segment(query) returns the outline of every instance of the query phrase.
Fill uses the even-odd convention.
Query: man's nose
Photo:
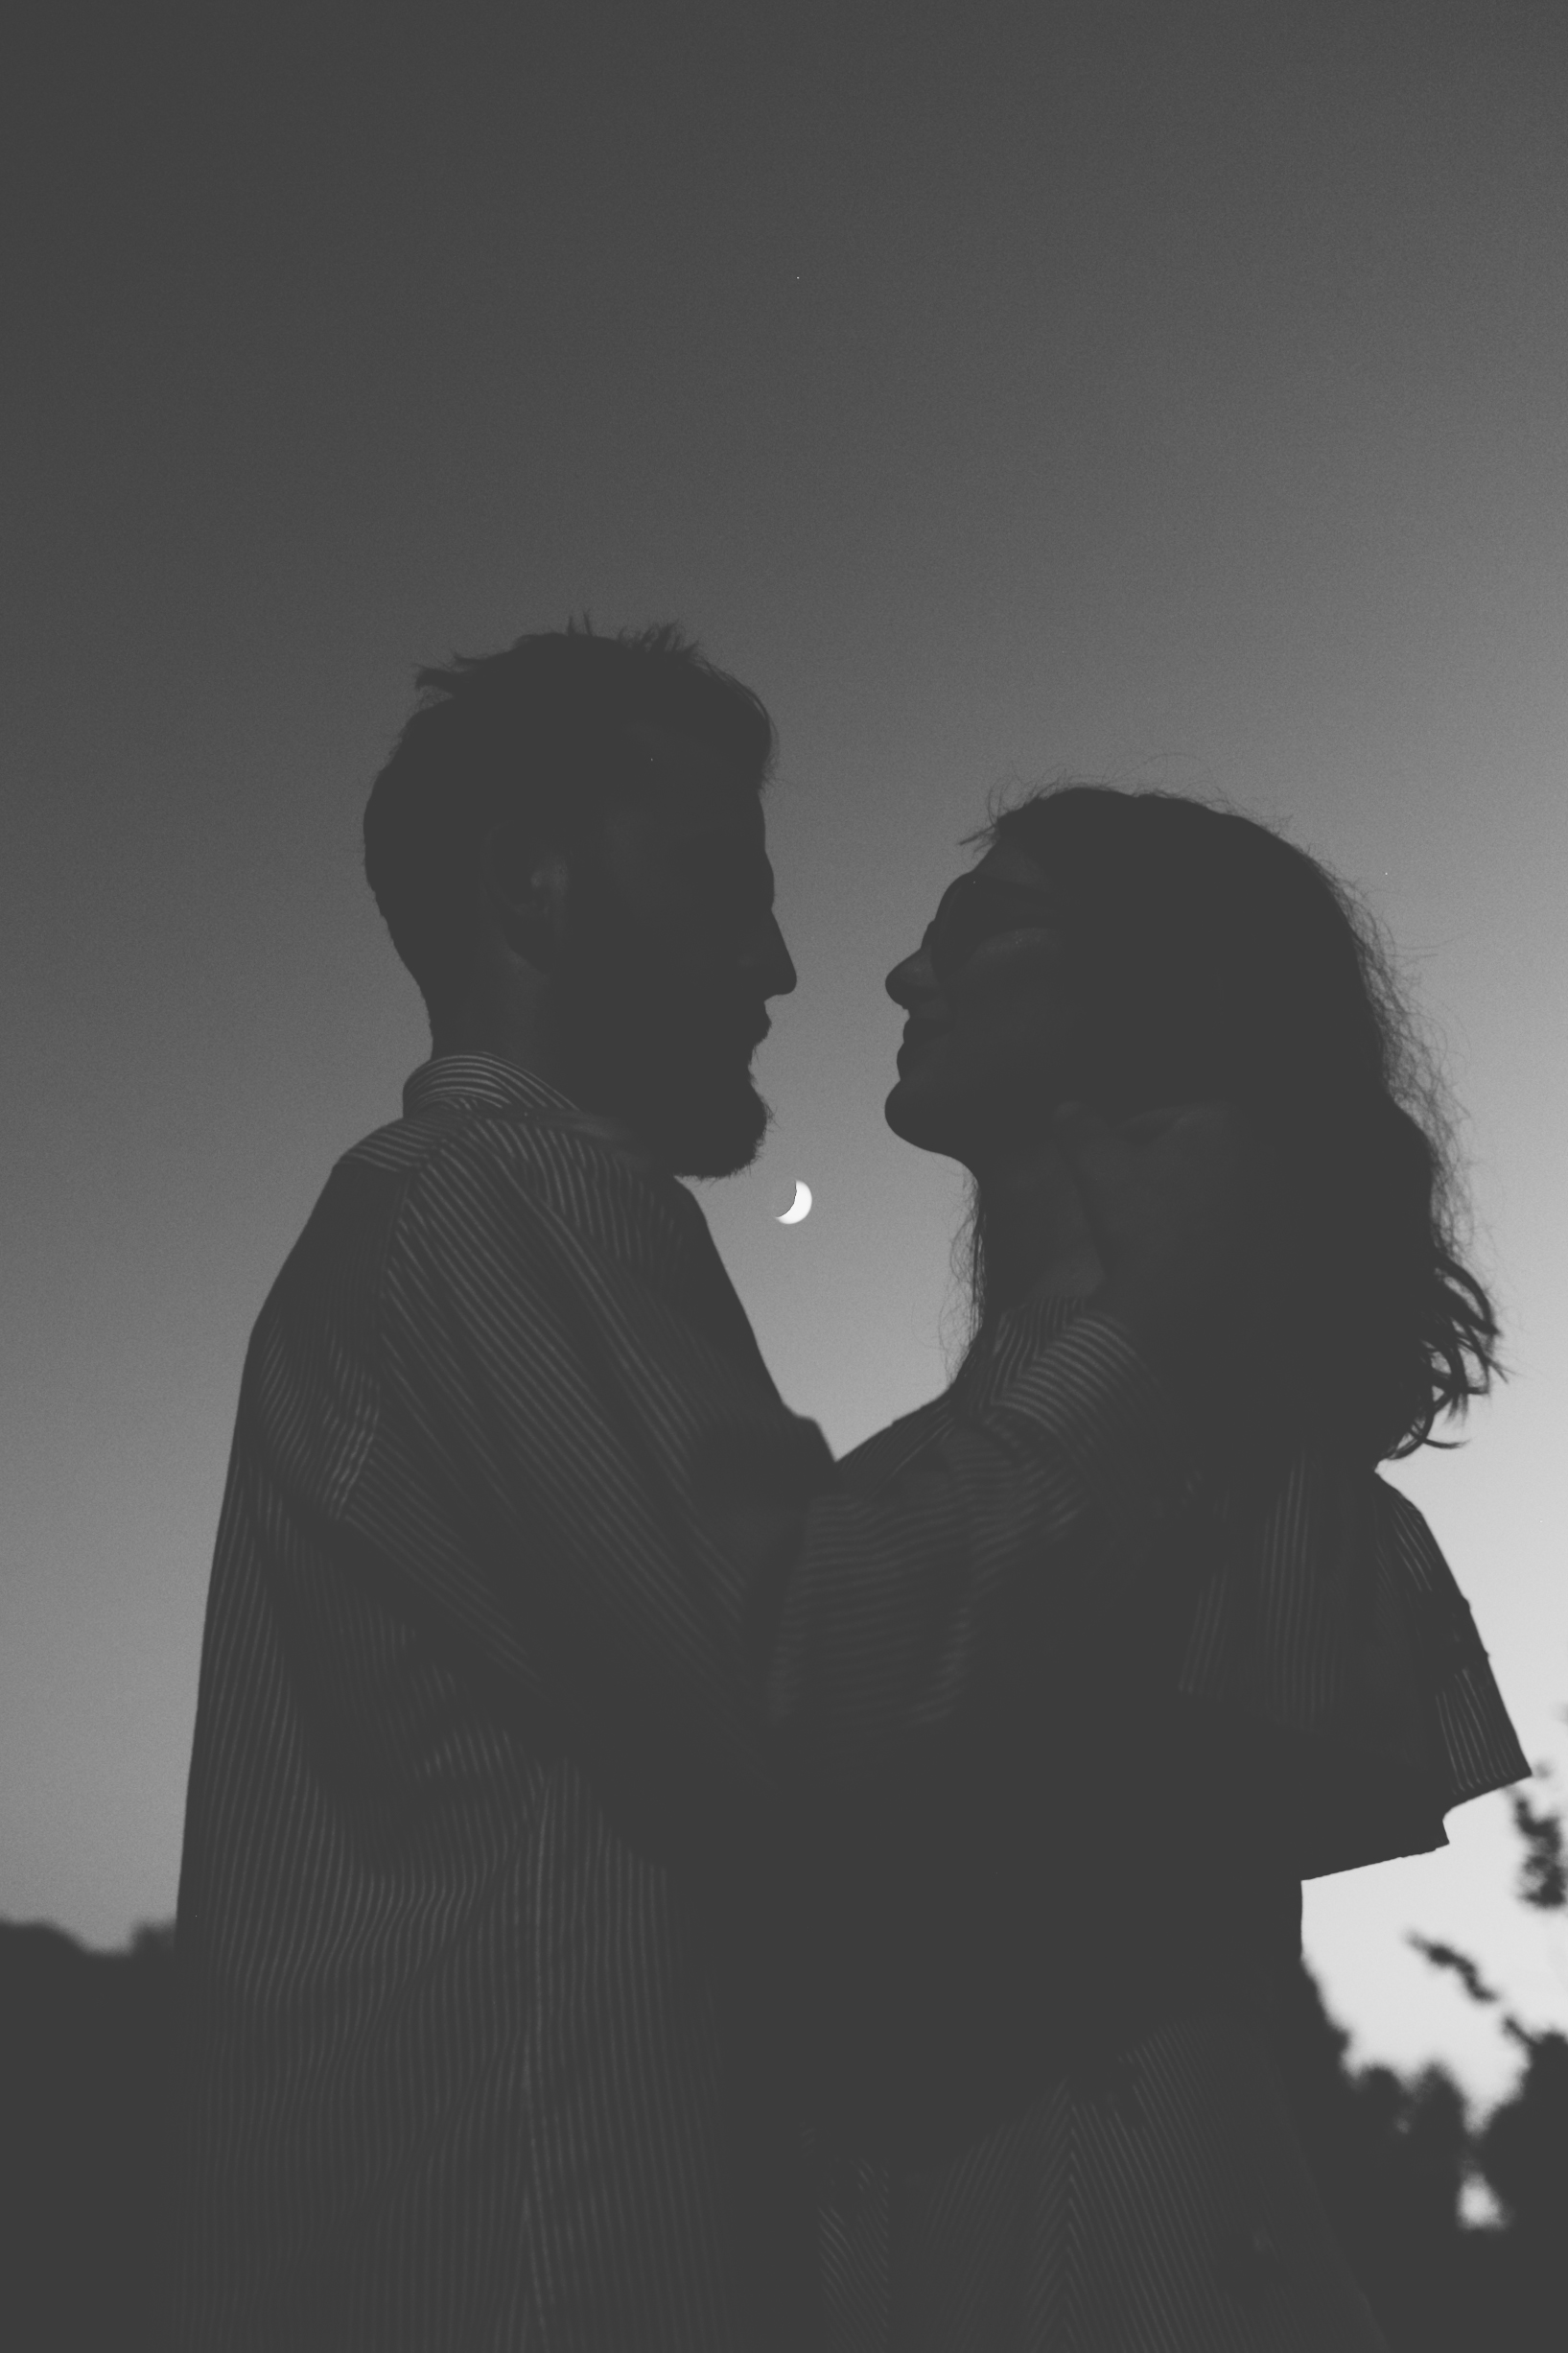
[[[761,992],[765,999],[791,994],[797,986],[797,973],[776,918],[770,916],[748,960],[756,974]]]

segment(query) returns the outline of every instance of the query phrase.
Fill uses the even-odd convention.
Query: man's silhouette
[[[1239,1241],[1258,1184],[1237,1121],[1201,1112],[1128,1146],[1090,1121],[1069,1139],[1109,1277],[1089,1309],[1054,1341],[1018,1309],[1016,1377],[995,1400],[871,1498],[842,1493],[821,1434],[782,1405],[682,1174],[743,1166],[766,1123],[748,1072],[769,1002],[795,983],[773,910],[761,803],[773,732],[759,701],[667,628],[618,640],[569,629],[433,673],[366,811],[366,868],[396,944],[428,998],[435,1052],[406,1087],[404,1115],[341,1159],[260,1315],[246,1359],[209,1602],[178,1911],[188,2078],[175,2344],[299,2353],[464,2347],[725,2353],[811,2342],[815,2227],[791,2107],[788,2020],[771,2020],[739,1892],[762,1877],[796,1794],[898,1769],[1048,1633],[1057,1592],[1135,1568],[1193,1487],[1194,1400],[1248,1272]]]

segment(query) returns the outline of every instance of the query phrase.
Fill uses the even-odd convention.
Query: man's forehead
[[[635,722],[626,730],[629,739],[646,758],[646,798],[640,792],[638,802],[659,827],[683,836],[724,835],[761,844],[764,834],[759,781],[738,769],[735,760],[698,739],[647,720]]]

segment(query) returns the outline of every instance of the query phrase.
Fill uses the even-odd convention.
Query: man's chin
[[[751,1080],[750,1055],[730,1047],[703,1052],[681,1040],[679,1051],[670,1051],[668,1031],[680,1032],[675,1019],[610,1022],[591,997],[586,1003],[567,996],[557,1064],[564,1091],[585,1108],[610,1115],[633,1131],[660,1165],[678,1176],[715,1178],[737,1173],[755,1161],[772,1116]]]
[[[771,1112],[747,1077],[743,1085],[685,1101],[668,1101],[651,1110],[644,1124],[644,1139],[660,1160],[677,1176],[715,1180],[738,1173],[755,1163],[771,1120]]]

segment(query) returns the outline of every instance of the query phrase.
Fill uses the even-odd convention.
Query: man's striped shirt
[[[259,1317],[246,1359],[208,1605],[179,1900],[188,2082],[175,2344],[189,2353],[725,2352],[808,2341],[815,2215],[790,2216],[791,2119],[758,2035],[737,2033],[722,1906],[705,1895],[754,1871],[790,1792],[887,1772],[986,1701],[992,1679],[1047,1637],[1056,1601],[1136,1573],[1194,1484],[1161,1389],[1115,1322],[1090,1312],[1061,1332],[1015,1319],[1009,1380],[867,1494],[842,1480],[818,1431],[781,1403],[694,1201],[617,1132],[496,1057],[440,1057],[409,1081],[404,1116],[341,1159]]]

